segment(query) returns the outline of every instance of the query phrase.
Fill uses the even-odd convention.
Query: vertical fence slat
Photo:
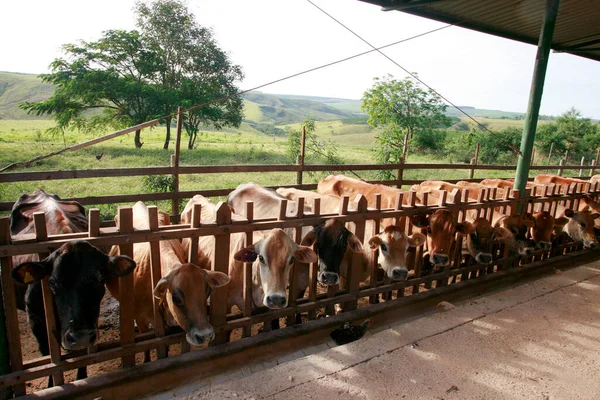
[[[95,237],[100,237],[100,226],[101,222],[100,217],[100,210],[97,208],[92,208],[88,210],[88,235],[90,238]],[[88,347],[88,355],[92,354],[97,352],[97,342],[94,346]]]
[[[288,307],[295,307],[297,303],[298,287],[298,275],[300,268],[305,268],[297,261],[295,261],[290,271],[290,276],[288,296],[289,296]],[[302,218],[304,215],[304,207],[305,199],[302,197],[297,200],[296,218]],[[298,226],[294,228],[294,237],[295,243],[299,245],[302,240],[302,226]],[[289,326],[294,324],[295,320],[295,316],[288,316],[286,320],[286,325]]]
[[[317,281],[318,273],[318,261],[309,264],[309,300],[312,302],[316,301],[318,293],[317,287],[318,279]],[[313,217],[320,217],[320,206],[321,198],[315,198],[313,202]],[[309,310],[308,315],[309,319],[312,320],[316,319],[316,310]]]
[[[151,281],[151,291],[155,288],[162,277],[162,273],[160,253],[160,245],[159,241],[153,241],[149,243],[150,247]],[[152,294],[153,304],[153,312],[154,320],[153,325],[157,337],[162,337],[166,335],[165,327],[160,307],[160,301]],[[147,206],[148,216],[148,224],[151,232],[155,232],[159,230],[158,209],[156,206]],[[197,261],[198,244],[197,240],[192,240],[192,244],[190,247],[190,258],[195,258]],[[157,358],[159,359],[167,357],[168,350],[166,346],[162,345],[157,348]],[[200,204],[194,205],[200,207]]]
[[[210,321],[213,326],[217,326],[226,322],[227,306],[227,286],[215,288],[212,291],[210,301]],[[214,256],[213,271],[217,271],[229,275],[230,234],[215,235],[215,249]],[[226,202],[219,202],[217,206],[216,217],[216,223],[219,225],[230,225],[232,220],[231,210]],[[215,345],[224,343],[228,341],[229,333],[225,332],[216,335],[210,345]]]
[[[374,288],[378,286],[378,261],[377,263],[378,255],[378,249],[366,250],[371,251],[371,255],[369,268],[370,272],[370,287]],[[380,224],[381,222],[379,218],[375,218],[372,222],[372,228],[371,237],[373,237],[380,232]],[[381,210],[382,198],[381,194],[376,194],[374,198],[374,210],[379,211]],[[372,295],[369,299],[369,303],[373,304],[377,303],[378,295]]]
[[[346,284],[348,292],[353,294],[358,293],[362,276],[363,260],[363,255],[361,254],[352,252],[352,256],[350,258],[351,262],[348,266],[348,275]],[[355,222],[355,229],[354,233],[362,243],[364,241],[366,220],[362,219]],[[359,194],[355,199],[357,206],[357,213],[363,213],[367,212],[368,206],[368,202],[365,196]],[[344,311],[351,311],[357,309],[357,299],[355,299],[344,303]]]
[[[123,347],[135,343],[134,336],[134,274],[129,274],[119,278],[120,317],[120,342]],[[120,233],[124,234],[133,233],[133,211],[132,207],[118,207],[118,228]],[[135,355],[126,355],[121,358],[122,362],[122,367],[125,368],[135,365]],[[133,258],[133,244],[120,245],[120,254],[128,256]]]
[[[61,357],[61,347],[59,342],[60,334],[57,330],[57,326],[54,303],[53,296],[50,286],[49,280],[49,276],[45,276],[41,281],[45,316],[50,356],[53,363],[59,362]],[[41,212],[37,212],[33,215],[35,229],[36,241],[44,241],[48,239],[45,217],[45,213]],[[61,372],[53,375],[53,380],[55,385],[60,385],[64,384],[64,376]],[[40,260],[45,259],[50,254],[47,252],[37,254]]]
[[[300,169],[297,173],[297,184],[300,185],[303,183],[303,169],[305,157],[305,146],[306,130],[306,126],[303,126],[302,128],[300,153],[297,158],[297,164],[300,168]]]
[[[243,317],[250,317],[252,312],[253,305],[252,290],[252,263],[244,263],[243,288],[244,304]],[[254,213],[254,203],[251,201],[246,201],[246,216],[248,223],[252,223],[254,219],[253,215]],[[249,246],[253,244],[253,231],[247,231],[245,239],[245,246]],[[251,324],[243,327],[243,337],[247,337],[251,336]]]
[[[455,240],[456,245],[455,246],[454,259],[450,262],[448,266],[444,267],[444,277],[436,282],[436,287],[446,286],[448,284],[448,280],[450,269],[452,263],[456,269],[460,268],[462,259],[462,243],[464,239],[462,234],[457,234]],[[459,206],[462,202],[462,192],[458,189],[454,188],[450,194],[449,202],[450,204]],[[457,212],[454,217],[457,223],[464,222],[466,218],[466,212],[462,211],[458,208],[454,208]],[[458,278],[456,276],[454,279]]]
[[[175,151],[172,158],[171,165],[173,168],[173,184],[172,211],[172,215],[179,215],[179,199],[178,195],[179,191],[179,175],[180,155],[181,139],[183,123],[183,111],[182,107],[178,107],[177,116],[176,134]]]
[[[19,327],[15,288],[11,275],[12,266],[12,257],[0,257],[3,308],[5,319],[5,326],[0,327],[5,331],[8,344],[8,358],[10,362],[10,371],[15,372],[23,370],[23,365]],[[0,217],[0,245],[10,244],[11,240],[10,233],[10,217]],[[25,382],[13,386],[13,392],[15,396],[20,396],[25,394]]]

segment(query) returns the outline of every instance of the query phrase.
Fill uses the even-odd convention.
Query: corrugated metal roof
[[[380,6],[385,10],[396,10],[428,18],[503,37],[537,45],[545,11],[546,0],[360,0]],[[569,53],[594,60],[600,61],[600,0],[561,0],[552,43],[552,50]]]

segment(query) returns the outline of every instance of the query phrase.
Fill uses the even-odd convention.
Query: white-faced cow
[[[234,304],[242,311],[244,307],[243,290],[244,263],[252,263],[252,291],[253,303],[256,308],[263,305],[273,309],[283,308],[287,306],[288,300],[286,291],[288,283],[290,271],[295,259],[303,263],[315,262],[317,258],[314,252],[308,247],[296,245],[281,229],[273,229],[265,232],[257,232],[255,242],[249,246],[245,246],[245,233],[234,233],[230,235],[230,252],[229,274],[231,281],[228,287],[227,305],[229,311]],[[216,219],[217,206],[210,200],[200,195],[196,195],[187,204],[182,214],[182,223],[190,223],[192,218],[192,211],[195,204],[199,204],[203,207],[201,219],[203,223],[214,223]],[[215,245],[215,236],[200,236],[198,248],[210,260],[214,259]],[[183,243],[185,249],[188,254],[191,247],[191,239],[185,239]]]
[[[80,350],[95,345],[98,337],[97,333],[100,304],[105,292],[105,281],[112,277],[124,276],[132,272],[135,267],[134,261],[128,257],[110,257],[86,241],[72,241],[63,245],[43,260],[39,260],[37,255],[14,256],[13,260],[15,267],[10,273],[17,285],[18,307],[26,311],[32,331],[38,342],[40,352],[44,355],[49,355],[49,347],[44,309],[41,280],[48,276],[54,300],[60,344],[66,350]],[[87,230],[87,220],[82,206],[74,202],[64,202],[54,195],[49,195],[39,188],[33,195],[24,195],[14,204],[11,214],[11,227],[15,240],[34,231],[33,216],[34,212],[45,212],[47,233],[51,235],[73,233]],[[86,378],[86,367],[78,369],[77,379]],[[50,376],[49,387],[53,383]],[[28,285],[25,292],[23,285]]]
[[[211,289],[229,284],[229,277],[223,273],[210,271],[208,259],[203,255],[198,258],[198,265],[186,263],[183,245],[177,240],[161,240],[160,245],[160,260],[162,277],[154,288],[152,288],[151,269],[151,251],[149,243],[135,243],[133,247],[134,259],[138,265],[134,274],[134,317],[140,333],[147,332],[154,319],[153,304],[153,296],[162,300],[164,322],[169,326],[180,326],[186,333],[186,340],[193,345],[202,345],[214,339],[214,330],[207,318],[207,299]],[[136,230],[149,230],[148,209],[144,203],[138,201],[133,208],[133,225]],[[118,280],[107,281],[107,286],[115,298],[119,299]],[[169,215],[159,210],[159,226],[170,225]],[[114,246],[111,250],[111,254],[119,254],[119,246]],[[149,352],[145,353],[145,362],[149,361]]]

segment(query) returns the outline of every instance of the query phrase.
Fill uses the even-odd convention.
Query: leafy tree
[[[316,127],[315,121],[310,116],[301,123],[305,128],[306,133],[305,138],[305,162],[309,163],[318,161],[333,165],[338,165],[343,163],[337,152],[337,149],[334,144],[330,142],[320,141],[315,133]],[[290,130],[288,133],[288,154],[292,162],[296,162],[297,158],[301,153],[302,130],[294,131]]]
[[[450,119],[444,114],[447,107],[433,91],[427,91],[421,88],[419,84],[410,78],[399,81],[389,75],[381,78],[375,78],[373,87],[363,94],[361,107],[369,116],[368,122],[371,126],[382,129],[376,140],[380,145],[376,151],[376,159],[379,164],[397,163],[402,154],[404,137],[407,133],[409,139],[415,136],[424,135],[434,136],[432,132],[450,126]],[[386,179],[391,178],[393,174],[391,171],[380,171],[380,177]]]
[[[135,31],[110,30],[105,32],[99,40],[94,42],[81,41],[77,44],[67,44],[62,47],[67,57],[55,60],[51,65],[52,73],[41,75],[42,81],[57,86],[54,94],[46,100],[34,103],[28,102],[20,104],[20,108],[37,115],[52,114],[57,125],[49,130],[54,134],[63,132],[70,126],[85,131],[89,131],[104,126],[110,126],[117,129],[125,126],[138,124],[156,117],[160,111],[159,106],[162,97],[157,88],[151,85],[152,79],[158,69],[159,61],[142,36]],[[135,136],[135,147],[142,147],[139,130]]]
[[[158,0],[149,5],[139,0],[136,4],[137,26],[155,51],[161,62],[161,68],[156,78],[156,84],[163,89],[163,115],[174,114],[178,105],[185,104],[189,106],[236,94],[238,90],[234,83],[244,77],[240,66],[232,64],[226,53],[219,48],[211,30],[200,26],[195,20],[194,16],[181,0]],[[192,148],[201,122],[208,123],[219,129],[225,126],[240,126],[242,117],[242,101],[236,98],[228,100],[223,104],[209,106],[193,111],[187,118],[186,129],[190,137],[188,147]],[[165,118],[167,131],[164,146],[166,150],[169,146],[171,118]]]

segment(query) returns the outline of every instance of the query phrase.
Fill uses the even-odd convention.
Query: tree
[[[342,164],[342,160],[337,153],[337,149],[333,143],[329,142],[320,141],[315,133],[316,125],[314,119],[309,116],[300,124],[305,127],[305,161],[321,161],[327,164],[335,165]],[[295,162],[300,154],[301,150],[302,130],[288,130],[288,155],[290,156],[291,162]]]
[[[398,162],[402,155],[405,134],[409,139],[416,135],[435,137],[434,131],[450,127],[450,119],[444,114],[447,107],[433,91],[425,91],[410,77],[398,82],[389,75],[381,78],[375,78],[373,87],[363,94],[361,107],[369,116],[368,123],[375,128],[382,128],[376,140],[380,145],[376,152],[376,159],[378,163],[386,164]],[[385,179],[392,177],[392,171],[381,171],[380,176]]]
[[[244,77],[240,66],[232,64],[226,53],[219,48],[210,29],[202,27],[195,21],[195,17],[180,0],[158,0],[149,5],[139,0],[136,4],[137,26],[148,41],[161,61],[161,68],[156,78],[156,84],[163,89],[163,115],[174,114],[178,105],[186,104],[191,106],[235,94],[239,91],[234,83]],[[242,117],[242,103],[240,99],[233,99],[219,105],[213,105],[196,110],[187,116],[186,128],[191,140],[187,147],[192,148],[201,122],[209,123],[218,129],[224,126],[240,126]],[[164,146],[166,150],[169,146],[171,118],[165,118],[167,131]]]
[[[143,37],[135,31],[108,30],[98,41],[92,42],[79,41],[79,44],[67,44],[62,47],[67,57],[55,60],[51,65],[52,73],[41,75],[42,81],[57,86],[54,94],[46,100],[34,103],[28,102],[20,104],[20,108],[37,115],[52,114],[58,125],[50,129],[50,133],[59,133],[70,127],[86,131],[105,126],[120,128],[124,126],[138,124],[154,118],[158,115],[160,102],[162,97],[157,88],[151,85],[152,79],[158,69],[159,61],[148,47]],[[141,147],[140,131],[136,131],[135,140],[136,147]]]

